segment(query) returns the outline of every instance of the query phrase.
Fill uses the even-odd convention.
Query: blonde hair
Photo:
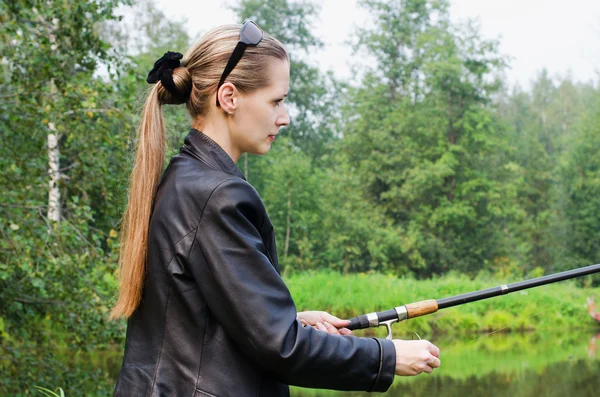
[[[185,104],[193,120],[198,120],[207,116],[211,108],[210,99],[216,91],[220,77],[239,39],[241,25],[225,25],[209,32],[197,43],[188,50],[181,62],[181,66],[173,70],[173,81],[177,92],[169,92],[160,81],[152,88],[146,100],[138,130],[138,143],[133,169],[130,177],[127,206],[122,221],[122,229],[120,243],[119,270],[120,286],[118,299],[110,314],[110,319],[129,318],[140,304],[145,277],[148,246],[149,226],[153,201],[164,165],[166,139],[162,108],[166,104]],[[234,84],[240,92],[249,93],[269,84],[268,64],[273,58],[289,61],[289,56],[281,43],[265,32],[259,45],[247,47],[241,59],[226,80]]]

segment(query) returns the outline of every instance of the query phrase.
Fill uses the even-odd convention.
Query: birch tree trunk
[[[60,222],[61,216],[61,209],[60,205],[61,201],[59,186],[59,182],[61,178],[60,166],[59,159],[60,161],[59,140],[59,134],[53,122],[49,122],[48,127],[49,131],[47,139],[49,166],[48,173],[50,177],[49,184],[48,207],[48,220],[56,222]],[[51,97],[56,94],[56,87],[52,79],[50,82],[50,91]]]
[[[49,133],[47,137],[48,154],[49,162],[49,168],[48,172],[50,177],[49,184],[48,209],[48,220],[56,222],[60,222],[61,216],[61,210],[60,206],[61,200],[58,183],[61,178],[59,159],[60,159],[59,144],[58,144],[60,137],[58,132],[53,122],[48,122]],[[47,21],[45,17],[35,8],[31,9],[37,16],[42,27],[48,30],[48,38],[51,44],[51,49],[56,51],[57,45],[57,39],[55,33],[58,27],[59,21],[58,19]],[[49,103],[52,103],[58,93],[53,77],[49,82]]]
[[[50,131],[47,137],[49,165],[49,169],[48,172],[50,176],[49,185],[48,208],[48,218],[50,221],[59,222],[61,218],[61,211],[60,204],[61,200],[59,187],[58,185],[61,175],[59,165],[59,161],[60,155],[58,143],[59,138],[54,123],[50,122],[47,124]]]

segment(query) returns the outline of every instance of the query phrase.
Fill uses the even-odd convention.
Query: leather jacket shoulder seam
[[[189,259],[192,252],[194,241],[196,241],[197,236],[198,226],[196,226],[191,232],[186,234],[187,237],[192,231],[194,232],[194,236],[190,245],[190,246],[186,259]]]
[[[197,232],[198,226],[196,226],[186,233],[172,246],[171,251],[172,251],[171,256],[169,260],[166,264],[165,268],[168,269],[173,260],[176,256],[176,248],[181,242],[182,241],[191,234],[194,233],[194,239],[196,238],[196,234]],[[191,244],[190,247],[189,251],[186,257],[189,258],[190,252],[191,254],[191,249],[193,244]]]
[[[206,208],[212,196],[218,188],[226,182],[231,181],[236,179],[234,178],[228,178],[217,184],[207,197],[206,202],[205,202],[199,217],[197,226],[196,227],[196,231],[199,227]]]
[[[222,184],[226,183],[224,182],[234,181],[238,179],[247,183],[244,179],[236,177],[232,177],[234,178],[228,178],[223,181],[219,182],[220,183],[216,186],[214,188],[210,193],[204,204],[204,207],[202,207],[202,211],[200,212],[200,216],[198,219],[198,223],[196,226],[196,232],[200,227],[200,223],[202,223],[202,217],[204,216],[204,212],[212,196]]]
[[[184,239],[192,233],[195,233],[197,229],[197,226],[196,226],[182,236],[173,246],[173,251],[177,245]]]

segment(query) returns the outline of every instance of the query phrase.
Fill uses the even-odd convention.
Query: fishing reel
[[[392,309],[380,312],[374,312],[361,315],[350,319],[350,323],[346,328],[351,330],[371,328],[382,326],[386,327],[387,331],[386,339],[392,340],[392,324],[403,321],[407,319],[433,313],[438,310],[438,301],[434,300],[427,300],[396,307]]]

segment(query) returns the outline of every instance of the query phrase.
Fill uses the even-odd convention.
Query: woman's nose
[[[286,126],[290,124],[290,120],[289,115],[287,109],[285,109],[284,112],[284,114],[278,117],[277,121],[277,125],[280,126]]]

